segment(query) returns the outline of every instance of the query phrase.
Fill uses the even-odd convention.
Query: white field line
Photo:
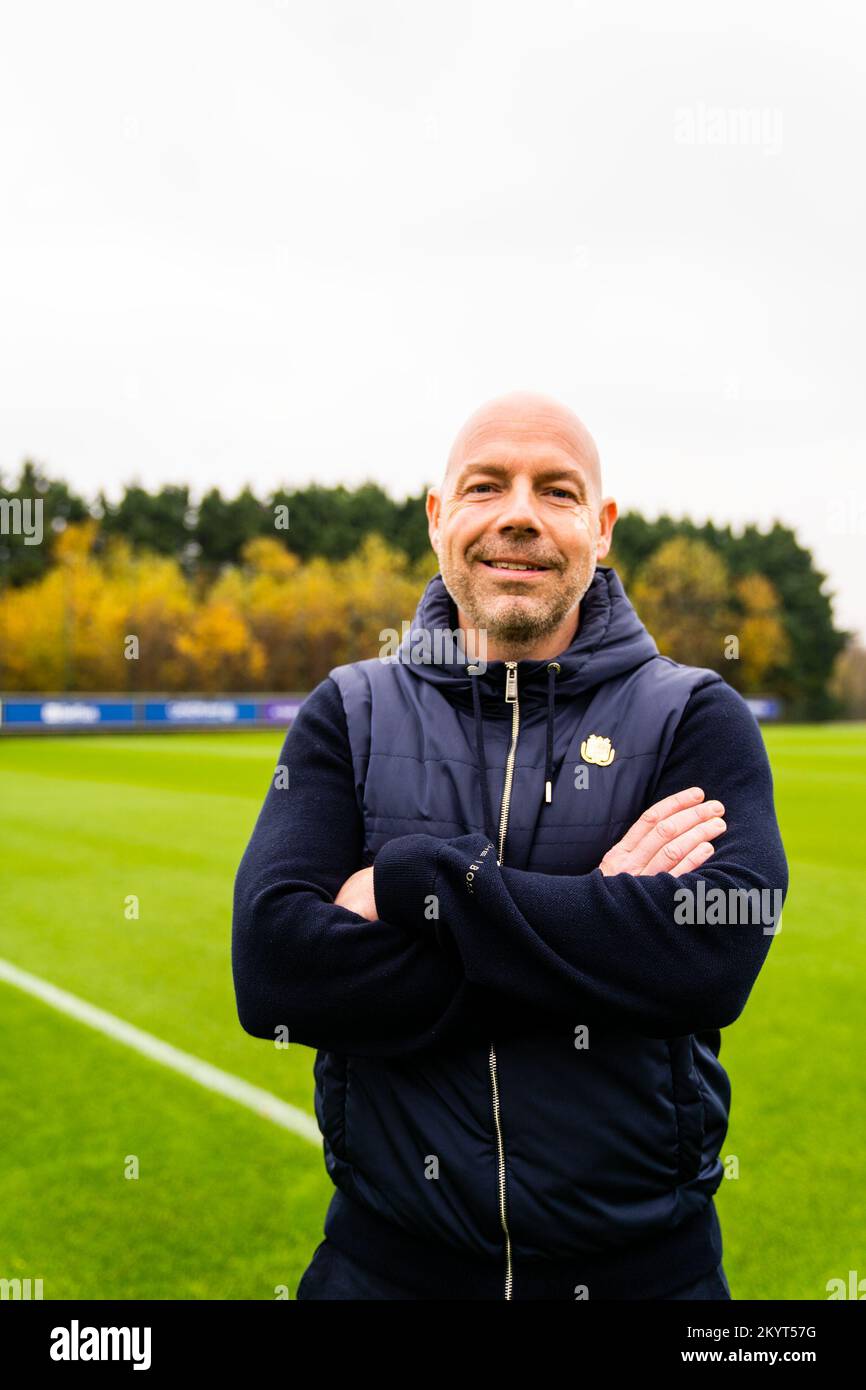
[[[306,1113],[270,1093],[173,1046],[105,1011],[0,958],[0,979],[26,992],[58,1010],[149,1058],[186,1076],[210,1091],[224,1095],[263,1117],[318,1145],[322,1142],[316,1121]]]

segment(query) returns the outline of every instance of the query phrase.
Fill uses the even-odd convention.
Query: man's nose
[[[496,517],[496,528],[502,530],[524,530],[539,533],[543,528],[534,491],[530,483],[515,482],[504,492]]]

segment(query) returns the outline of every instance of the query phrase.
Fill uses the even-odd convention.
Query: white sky
[[[376,479],[399,497],[437,476],[461,420],[486,398],[519,387],[554,393],[578,411],[599,443],[607,486],[623,509],[792,525],[832,579],[838,622],[866,631],[863,379],[866,15],[847,3],[607,3],[361,0],[31,4],[6,7],[0,26],[0,467],[7,476],[29,455],[88,495],[136,478],[150,487],[169,480],[226,489]]]

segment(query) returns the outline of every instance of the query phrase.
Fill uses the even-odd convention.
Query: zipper
[[[497,1142],[500,1221],[505,1239],[506,1266],[505,1273],[504,1298],[509,1301],[512,1297],[512,1261],[510,1235],[507,1220],[505,1168],[505,1159],[500,1118],[496,1052],[492,1040],[490,1044],[489,1063],[493,1111]],[[505,702],[513,704],[511,742],[506,765],[499,829],[498,866],[502,863],[513,778],[516,750],[519,728],[519,705],[517,687],[517,661],[506,661]]]

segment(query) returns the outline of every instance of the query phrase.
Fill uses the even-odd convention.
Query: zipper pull
[[[511,703],[517,702],[517,661],[509,661],[505,664],[507,669],[506,682],[505,701]]]

